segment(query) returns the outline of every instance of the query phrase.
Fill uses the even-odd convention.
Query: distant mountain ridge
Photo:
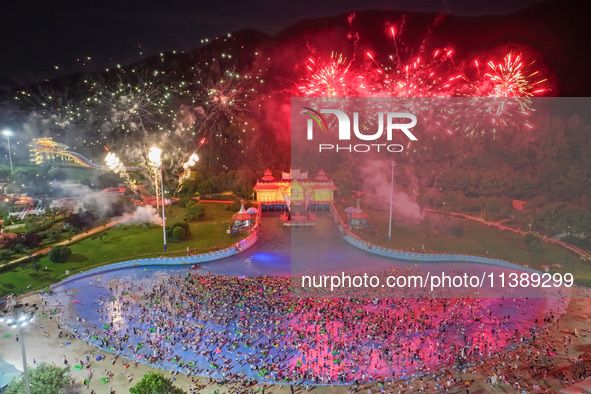
[[[145,65],[169,72],[179,72],[183,74],[195,64],[195,60],[209,54],[218,54],[230,47],[238,65],[257,65],[256,51],[269,58],[267,79],[272,79],[276,76],[297,78],[298,67],[310,54],[310,47],[324,56],[329,56],[332,50],[342,54],[349,59],[365,50],[370,50],[380,55],[391,53],[393,49],[392,38],[387,33],[387,25],[403,26],[400,38],[404,43],[405,56],[416,55],[419,48],[429,50],[442,47],[453,48],[458,62],[486,53],[495,54],[512,50],[525,52],[529,59],[536,60],[538,66],[545,66],[554,86],[551,96],[591,96],[591,75],[588,69],[591,62],[591,24],[588,17],[588,2],[581,0],[549,1],[537,4],[512,14],[472,17],[430,13],[418,13],[394,11],[363,11],[324,18],[306,19],[289,26],[273,37],[255,30],[245,29],[233,33],[230,44],[221,37],[196,50],[167,55],[165,64],[158,55],[141,62]],[[89,75],[76,74],[62,77],[52,81],[58,85]],[[6,92],[18,87],[14,82],[0,77],[0,87]],[[91,74],[106,73],[102,71]]]

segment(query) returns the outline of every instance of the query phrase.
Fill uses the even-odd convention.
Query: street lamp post
[[[163,230],[163,236],[164,250],[166,253],[167,249],[166,233],[165,222],[165,209],[164,211],[165,205],[164,197],[163,180],[163,169],[162,171],[163,166],[161,164],[160,168],[161,194],[162,201],[161,199],[162,210]]]
[[[25,340],[23,332],[23,328],[27,326],[31,322],[34,320],[34,315],[21,314],[18,318],[9,317],[11,318],[5,319],[4,317],[0,318],[0,322],[5,324],[9,327],[14,328],[18,328],[20,347],[21,345],[21,353],[22,357],[23,369],[24,382],[26,394],[30,394],[30,386],[27,363],[26,359]]]
[[[12,134],[13,133],[9,130],[3,130],[2,134],[5,136],[6,136],[8,144],[8,151],[10,166],[11,170],[11,174],[13,174],[13,167],[11,155],[10,138],[10,137]]]
[[[156,147],[152,147],[149,151],[147,157],[148,161],[148,165],[150,169],[150,173],[154,178],[154,188],[156,193],[156,197],[157,211],[158,213],[158,205],[159,201],[158,192],[158,170],[160,174],[160,187],[162,211],[163,229],[163,235],[164,251],[168,250],[167,249],[166,240],[165,217],[164,200],[163,177],[163,166],[161,156],[162,150]]]
[[[394,180],[394,171],[395,163],[393,160],[390,164],[391,168],[391,185],[390,202],[389,223],[388,241],[390,242],[391,240],[392,217],[393,200]]]
[[[19,331],[19,338],[21,346],[21,350],[23,367],[24,375],[24,379],[26,394],[30,394],[30,384],[29,380],[28,369],[26,359],[25,340],[22,329],[24,325],[19,325],[18,329]],[[26,325],[26,321],[24,324]]]

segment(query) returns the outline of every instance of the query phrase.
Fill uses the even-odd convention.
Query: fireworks
[[[376,67],[379,76],[375,94],[380,96],[401,97],[449,97],[457,95],[456,87],[458,82],[462,79],[463,75],[455,69],[453,61],[453,51],[448,49],[437,49],[427,61],[423,56],[417,56],[404,65],[398,56],[388,56],[394,64],[384,67],[380,66],[371,53],[367,52],[367,56]]]
[[[375,68],[364,75],[364,71],[360,69],[353,69],[352,64],[342,57],[333,55],[327,64],[311,59],[307,59],[309,74],[297,89],[306,96],[347,97],[363,95],[373,97],[532,97],[548,90],[540,86],[546,79],[535,80],[540,73],[539,70],[527,71],[534,63],[524,64],[522,54],[508,53],[499,64],[492,60],[487,62],[488,71],[474,82],[461,70],[457,69],[453,60],[453,51],[449,49],[437,49],[427,61],[421,56],[416,57],[405,63],[398,61],[388,66],[382,66],[371,52],[366,52],[366,56]],[[398,58],[390,56],[391,60]],[[378,75],[371,75],[374,71]],[[477,60],[474,64],[480,64]]]
[[[154,168],[158,169],[162,164],[161,158],[162,150],[158,148],[155,147],[151,147],[148,154],[148,163],[151,168]]]
[[[227,169],[228,161],[222,162],[220,157],[223,151],[229,159],[239,159],[239,155],[244,153],[244,144],[250,137],[250,132],[255,129],[249,122],[250,111],[256,106],[256,101],[261,97],[257,95],[259,86],[264,82],[260,76],[262,69],[253,70],[243,65],[239,67],[230,54],[223,53],[218,57],[201,57],[193,68],[192,82],[189,95],[192,99],[192,108],[195,119],[195,130],[201,130],[199,138],[189,139],[198,145],[188,144],[186,140],[181,142],[186,148],[181,156],[186,157],[190,151],[199,151],[203,148],[206,152],[201,151],[199,155],[209,163]],[[203,147],[206,138],[208,143]],[[196,131],[192,135],[197,137]]]
[[[183,164],[183,168],[184,170],[183,172],[179,178],[179,184],[181,188],[184,181],[189,178],[190,170],[191,167],[195,166],[195,165],[199,159],[198,155],[194,153],[189,157],[189,159],[187,162]]]
[[[192,154],[189,159],[189,161],[184,164],[183,167],[185,170],[195,165],[199,158],[196,154]]]
[[[159,197],[163,191],[161,190],[160,185],[160,181],[162,161],[161,159],[162,151],[160,148],[155,147],[151,147],[147,155],[147,160],[148,170],[151,178],[153,182],[154,189],[156,196],[157,210],[159,207]]]
[[[269,114],[284,103],[268,103],[276,97],[285,97],[286,85],[290,96],[337,97],[367,97],[416,98],[400,103],[401,108],[414,114],[435,133],[442,131],[471,136],[513,125],[531,127],[526,116],[532,112],[531,97],[547,94],[551,87],[528,51],[503,53],[493,56],[488,52],[467,58],[455,53],[451,43],[433,45],[425,38],[416,46],[409,43],[418,41],[403,22],[388,25],[385,35],[390,41],[385,48],[359,38],[350,16],[348,38],[352,46],[323,54],[309,43],[312,53],[304,57],[288,79],[277,66],[284,66],[285,57],[274,59],[269,54],[278,52],[238,46],[233,37],[221,37],[217,47],[204,50],[194,58],[161,54],[155,62],[115,68],[99,74],[81,75],[76,84],[53,81],[20,89],[14,98],[22,115],[23,128],[50,134],[78,149],[117,145],[125,162],[147,161],[145,147],[156,141],[166,152],[167,167],[172,171],[180,169],[191,152],[198,153],[207,166],[217,169],[227,169],[246,157],[252,146],[258,127],[263,133],[271,123]],[[456,108],[449,104],[436,110],[430,99],[435,97],[500,98],[488,101],[474,101]],[[267,85],[264,76],[272,82]]]
[[[118,143],[128,148],[133,147],[140,139],[147,140],[154,131],[170,130],[175,123],[177,110],[172,109],[172,101],[182,95],[181,89],[175,84],[168,82],[158,70],[150,70],[141,66],[130,70],[123,70],[108,80],[90,83],[94,95],[88,99],[92,107],[96,108],[100,118],[102,132],[115,131],[119,139]]]
[[[447,48],[434,49],[429,56],[424,48],[425,43],[420,47],[418,56],[402,57],[400,53],[414,53],[412,48],[399,49],[401,32],[396,32],[392,26],[390,30],[394,44],[395,53],[391,55],[375,54],[370,51],[365,51],[365,57],[369,62],[369,67],[362,63],[349,61],[339,54],[333,52],[328,60],[308,58],[305,62],[307,74],[297,88],[304,96],[345,97],[531,97],[547,91],[543,84],[548,80],[539,78],[541,71],[533,69],[534,62],[526,62],[522,53],[509,52],[501,60],[491,59],[482,62],[477,59],[465,63],[476,65],[476,76],[472,70],[459,69],[455,62],[453,49]],[[483,71],[479,70],[483,64],[487,68]]]
[[[523,126],[530,130],[533,126],[528,122],[528,115],[532,112],[531,105],[531,101],[526,97],[473,97],[464,99],[454,104],[453,111],[449,111],[450,117],[449,128],[447,128],[448,133],[458,132],[467,137],[473,137],[488,134],[495,134],[502,128],[510,126],[514,129],[521,129]]]
[[[105,158],[105,162],[108,168],[116,174],[117,174],[135,191],[135,186],[132,181],[129,175],[119,157],[112,152],[109,152]]]
[[[475,59],[473,63],[477,71],[477,75],[473,82],[469,77],[465,77],[467,85],[466,94],[474,97],[463,101],[461,106],[452,117],[451,128],[467,136],[477,136],[490,132],[494,134],[501,128],[509,126],[520,130],[523,126],[527,129],[534,128],[527,118],[533,111],[531,97],[544,93],[549,89],[543,86],[548,79],[538,79],[541,71],[533,69],[534,61],[526,63],[522,53],[509,52],[501,61],[495,60],[489,60],[484,63],[484,71],[480,70],[482,63]]]
[[[308,58],[306,67],[310,74],[303,82],[305,83],[297,88],[306,96],[341,97],[356,96],[359,90],[354,87],[353,81],[357,79],[358,83],[360,76],[358,75],[348,74],[351,63],[346,60],[342,55],[333,53],[329,61],[325,63],[319,60],[315,61],[313,58]]]
[[[403,47],[401,39],[402,32],[389,27],[394,45],[394,55],[375,54],[366,50],[364,58],[367,63],[347,61],[342,55],[331,54],[329,61],[308,59],[305,63],[308,73],[296,89],[305,96],[346,97],[386,97],[415,98],[402,103],[401,107],[413,113],[432,129],[437,128],[448,133],[459,132],[466,136],[475,136],[490,132],[494,133],[501,127],[511,126],[533,128],[526,118],[533,110],[530,98],[548,91],[544,84],[548,80],[540,77],[541,72],[533,68],[534,62],[527,62],[523,54],[511,52],[499,59],[465,61],[460,63],[477,65],[475,69],[458,67],[454,58],[454,51],[448,48],[436,49],[428,56],[424,41],[416,56],[401,56],[401,53],[414,53],[414,49]],[[436,106],[429,98],[436,97],[454,97],[467,99],[450,101]],[[491,98],[486,101],[479,98]]]
[[[528,71],[534,63],[525,64],[521,54],[511,52],[504,57],[503,62],[497,63],[491,60],[487,63],[489,70],[485,75],[486,81],[484,84],[486,96],[495,97],[531,97],[537,94],[542,93],[546,90],[538,85],[545,83],[546,79],[534,80],[539,73],[539,70]]]
[[[255,83],[256,79],[249,73],[240,73],[234,64],[215,59],[208,61],[203,60],[196,68],[194,78],[195,82],[192,87],[193,102],[197,105],[196,113],[204,130],[211,130],[215,137],[227,138],[224,130],[245,112],[248,105],[256,93]]]

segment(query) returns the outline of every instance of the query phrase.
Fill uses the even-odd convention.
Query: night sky
[[[303,19],[336,15],[358,10],[375,9],[453,13],[459,15],[479,15],[511,13],[541,0],[423,0],[409,1],[375,0],[361,1],[345,0],[329,2],[319,1],[288,1],[280,2],[271,0],[230,2],[226,1],[179,0],[159,1],[142,0],[104,1],[36,1],[14,0],[3,3],[0,9],[0,53],[0,78],[5,77],[18,81],[34,81],[83,70],[90,71],[136,61],[165,51],[178,50],[191,50],[199,47],[203,38],[210,38],[244,28],[253,28],[272,35],[293,23]]]

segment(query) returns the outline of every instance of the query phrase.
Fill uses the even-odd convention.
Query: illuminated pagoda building
[[[288,172],[282,172],[282,178],[276,180],[268,168],[253,189],[256,193],[256,199],[261,205],[262,211],[285,211],[285,220],[303,223],[313,221],[314,217],[310,212],[320,210],[329,210],[329,204],[333,201],[336,188],[333,182],[322,169],[315,178],[310,178],[308,172],[297,169],[292,169]]]

